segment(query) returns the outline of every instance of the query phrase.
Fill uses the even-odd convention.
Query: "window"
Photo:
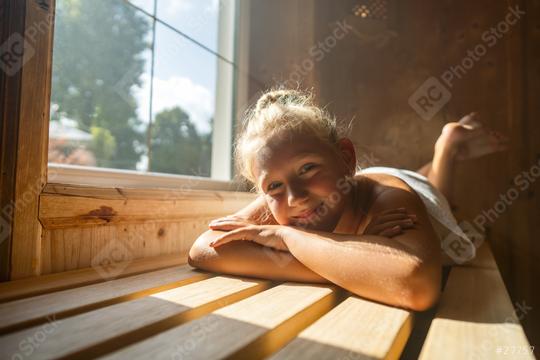
[[[50,128],[49,133],[49,172],[79,174],[92,169],[93,173],[89,178],[102,176],[108,172],[133,176],[146,182],[153,173],[196,176],[225,181],[231,180],[231,163],[234,59],[234,0],[95,0],[91,1],[57,0],[54,39]]]

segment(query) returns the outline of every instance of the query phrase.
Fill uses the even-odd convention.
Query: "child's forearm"
[[[234,275],[256,277],[272,280],[321,283],[330,283],[330,281],[322,277],[302,264],[288,252],[279,251],[246,241],[235,241],[224,245],[218,248],[212,248],[208,244],[225,232],[209,230],[202,234],[193,245],[190,251],[188,259],[190,265],[204,270]]]
[[[425,256],[431,260],[421,260],[411,252],[411,249],[398,241],[379,236],[365,235],[348,235],[306,230],[290,232],[285,241],[292,254],[300,261],[308,267],[330,281],[360,296],[396,306],[404,307],[421,311],[431,306],[437,297],[440,279],[440,263],[435,256]]]

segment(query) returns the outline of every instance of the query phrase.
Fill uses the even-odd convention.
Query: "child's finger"
[[[223,217],[211,220],[210,223],[219,223],[225,221],[243,221],[245,220],[238,217],[232,216],[225,216],[227,217]]]
[[[392,228],[386,229],[379,234],[380,236],[391,237],[395,236],[402,233],[401,227],[397,226],[395,226]]]
[[[402,207],[398,208],[393,208],[382,211],[376,214],[377,216],[382,215],[394,213],[402,213],[406,212],[406,208]]]
[[[209,228],[213,230],[219,230],[228,231],[236,229],[247,226],[247,224],[238,222],[223,222],[221,223],[213,223],[209,224]]]
[[[414,221],[418,220],[417,219],[416,215],[412,214],[402,213],[398,213],[396,214],[392,214],[380,216],[376,217],[373,221],[373,224],[376,225],[381,224],[392,221],[401,220],[411,219]]]
[[[391,228],[396,227],[394,226],[399,226],[402,228],[409,228],[414,226],[414,221],[413,223],[412,219],[403,219],[405,220],[400,220],[392,221],[379,225],[382,229]]]
[[[384,216],[394,214],[406,214],[407,212],[407,210],[403,207],[399,208],[394,208],[381,211],[373,215],[373,220],[378,219]]]
[[[209,228],[212,230],[216,230],[229,231],[241,228],[246,226],[246,224],[226,223],[222,224],[218,224],[208,225],[208,229]]]
[[[414,222],[410,219],[404,219],[406,220],[401,220],[389,222],[369,227],[365,232],[367,234],[372,234],[377,235],[389,229],[391,229],[397,226],[398,226],[402,229],[413,228],[414,226]]]

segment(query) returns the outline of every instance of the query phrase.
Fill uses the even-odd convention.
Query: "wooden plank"
[[[144,188],[116,187],[112,186],[106,187],[85,185],[81,184],[61,184],[52,182],[47,184],[43,190],[43,194],[60,195],[84,197],[103,199],[140,200],[205,200],[224,201],[237,200],[252,201],[256,196],[256,194],[247,192],[239,191],[202,190],[189,188],[175,189],[153,188]]]
[[[451,272],[447,284],[440,301],[438,311],[432,323],[420,355],[420,359],[460,359],[464,358],[485,359],[494,359],[509,351],[519,351],[511,355],[521,359],[534,359],[534,355],[526,355],[530,345],[516,315],[500,274],[498,270],[478,268],[454,267]]]
[[[48,274],[69,271],[93,266],[95,256],[101,253],[109,253],[114,249],[115,261],[125,261],[146,258],[152,258],[174,254],[187,262],[187,255],[192,245],[199,236],[208,229],[208,223],[215,217],[210,217],[187,221],[168,221],[150,220],[138,223],[104,225],[51,229],[45,229],[42,241],[42,274]]]
[[[269,281],[218,276],[134,300],[117,304],[53,322],[46,327],[54,330],[47,335],[47,341],[42,342],[34,351],[24,353],[18,345],[44,329],[44,324],[0,337],[0,358],[14,358],[18,353],[28,359],[46,359],[72,357],[79,359],[91,359],[125,346],[142,340],[150,336],[200,317],[212,311],[238,301],[269,288]]]
[[[218,310],[206,316],[181,326],[169,330],[106,356],[107,359],[118,359],[179,358],[201,359],[234,358],[260,359],[277,350],[307,326],[311,324],[334,306],[341,291],[334,287],[303,284],[285,283]]]
[[[25,53],[20,95],[20,116],[18,120],[18,133],[9,135],[18,137],[15,193],[15,209],[14,213],[10,280],[38,275],[41,268],[40,262],[41,246],[41,233],[42,227],[37,217],[39,205],[39,194],[46,182],[47,158],[47,147],[49,116],[53,26],[55,4],[54,0],[42,1],[38,2],[26,0],[25,28],[23,33],[29,46],[24,48],[33,50]]]
[[[218,217],[233,213],[245,206],[255,199],[254,194],[234,192],[225,195],[221,192],[196,190],[185,191],[182,197],[178,194],[170,198],[162,198],[171,191],[162,192],[145,190],[135,191],[133,197],[123,197],[112,194],[110,189],[105,189],[100,195],[96,195],[97,189],[93,187],[89,187],[87,195],[82,193],[86,190],[79,189],[76,195],[54,194],[41,194],[40,199],[39,218],[45,229],[101,225],[107,224],[140,223],[155,221],[192,220]],[[152,193],[155,197],[149,197]]]
[[[528,75],[525,82],[526,86],[525,115],[523,135],[527,135],[529,143],[529,163],[540,166],[540,124],[538,120],[540,116],[540,109],[537,102],[540,97],[540,2],[533,0],[524,0],[524,6],[527,13],[525,23],[525,66],[524,73]],[[540,242],[536,239],[540,239],[540,190],[537,178],[536,185],[532,184],[526,195],[529,209],[517,216],[529,217],[530,230],[527,235],[530,240],[528,249],[523,250],[522,255],[526,254],[532,261],[528,264],[532,266],[523,276],[525,281],[529,283],[524,286],[529,290],[525,297],[519,297],[535,309],[540,309],[540,288],[538,284],[538,274],[540,274]],[[540,339],[540,311],[533,311],[523,319],[524,328],[532,342],[538,343]],[[538,348],[535,353],[539,354]]]
[[[4,302],[66,289],[104,281],[105,280],[99,272],[93,267],[40,276],[0,283],[0,302]],[[187,262],[187,255],[181,256],[177,254],[162,256],[139,259],[124,263],[116,263],[117,269],[123,269],[115,277],[120,278],[145,272],[186,264]]]
[[[491,245],[486,241],[484,241],[481,246],[477,248],[476,253],[476,257],[472,260],[468,262],[461,265],[455,265],[457,266],[493,269],[498,271],[499,270],[491,249]]]
[[[362,299],[355,296],[351,296],[303,331],[291,342],[269,359],[346,359],[350,358],[359,359],[398,359],[403,350],[411,332],[413,320],[411,313],[405,310],[384,305]]]
[[[20,104],[20,94],[22,75],[21,71],[8,74],[5,70],[0,70],[0,116],[1,120],[0,125],[0,174],[0,224],[0,281],[8,281],[10,274],[10,258],[13,229],[13,215],[15,200],[16,166],[17,156]],[[2,44],[2,57],[15,51],[20,48],[20,38],[17,34],[24,33],[25,8],[26,4],[22,1],[9,2],[5,1],[1,4],[0,19],[0,44]],[[21,60],[15,54],[14,58]]]
[[[0,334],[45,322],[49,317],[61,318],[93,309],[124,301],[135,299],[182,285],[208,278],[211,274],[195,271],[188,265],[184,265],[100,283],[14,301],[2,304],[0,308]]]

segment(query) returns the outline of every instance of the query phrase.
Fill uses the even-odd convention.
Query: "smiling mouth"
[[[300,216],[295,216],[292,218],[297,219],[305,219],[310,217],[314,214],[322,207],[323,203],[322,201],[318,206],[308,212],[307,212]]]

